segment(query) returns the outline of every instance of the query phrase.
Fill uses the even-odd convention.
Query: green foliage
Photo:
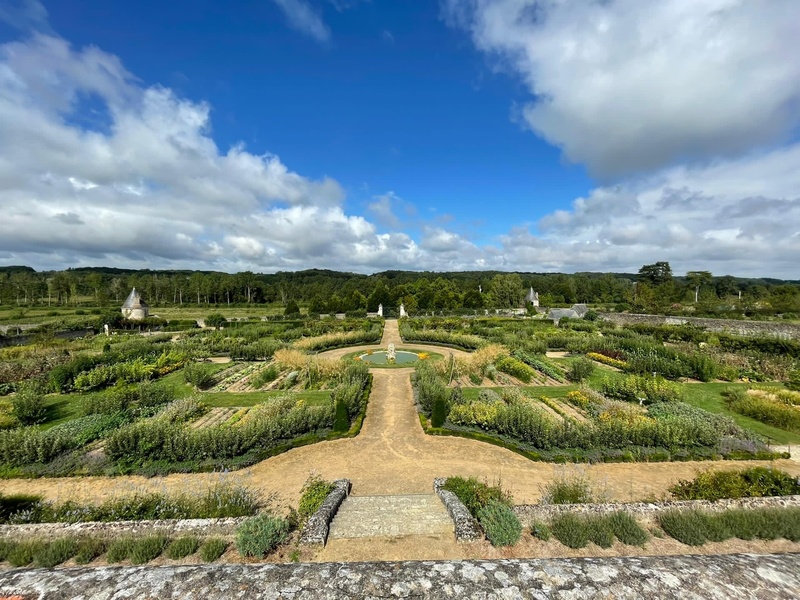
[[[110,542],[107,549],[106,561],[111,564],[118,563],[129,558],[137,541],[137,539],[131,536],[123,536]]]
[[[485,505],[478,509],[477,517],[487,537],[493,546],[511,546],[517,543],[521,535],[522,527],[516,515],[506,503],[491,499]]]
[[[23,427],[15,429],[0,431],[0,462],[13,467],[33,463],[47,463],[60,454],[75,447],[76,442],[69,434],[54,428],[44,431],[34,427]]]
[[[404,319],[400,323],[399,327],[401,336],[405,342],[424,342],[452,346],[466,350],[475,350],[485,344],[484,340],[477,336],[459,333],[455,333],[437,328],[428,328],[431,324],[428,320]]]
[[[600,388],[602,393],[607,396],[629,402],[634,402],[644,399],[648,404],[659,402],[676,402],[682,398],[682,391],[679,385],[668,381],[660,377],[628,375],[624,377],[604,378]]]
[[[563,544],[571,548],[576,549],[585,547],[588,543],[590,538],[590,530],[586,518],[570,513],[564,513],[553,518],[551,525],[551,529],[553,536]]]
[[[219,538],[207,538],[200,547],[199,552],[201,559],[205,562],[214,562],[227,550],[229,543],[223,539]]]
[[[724,394],[727,407],[732,411],[784,430],[800,433],[800,408],[767,398],[743,393],[739,390],[729,391]]]
[[[21,385],[11,400],[12,404],[12,412],[19,422],[25,425],[32,425],[43,422],[46,416],[45,397],[45,391],[42,385],[37,381],[32,381]]]
[[[298,508],[299,518],[301,522],[305,522],[323,503],[327,497],[334,489],[334,484],[321,478],[319,475],[311,475],[306,481],[301,491],[301,495]]]
[[[0,538],[0,562],[6,560],[7,556],[13,551],[17,544],[17,543],[7,539]]]
[[[585,380],[594,372],[595,366],[591,360],[584,358],[580,358],[572,362],[567,372],[567,379],[570,381],[579,383]]]
[[[280,369],[276,364],[272,363],[264,369],[259,372],[251,381],[251,386],[256,389],[260,389],[275,380],[280,374]]]
[[[204,322],[206,327],[212,327],[218,329],[228,324],[227,318],[223,315],[219,313],[214,313],[209,315],[205,318]]]
[[[300,315],[300,309],[295,300],[289,300],[287,303],[284,311],[284,315],[287,316]]]
[[[129,558],[134,565],[144,564],[156,558],[162,554],[167,546],[168,540],[165,536],[153,535],[137,539],[133,544],[130,550]]]
[[[174,560],[178,560],[195,553],[201,544],[198,538],[194,536],[183,536],[170,542],[165,551],[167,558]]]
[[[730,471],[707,471],[699,474],[692,480],[682,480],[668,489],[676,500],[708,500],[713,501],[726,498],[734,498],[795,495],[800,494],[800,484],[795,477],[777,469],[761,467],[754,467],[745,469]]]
[[[101,555],[106,551],[106,544],[103,540],[94,538],[83,538],[78,541],[75,556],[75,562],[80,565],[89,563]]]
[[[214,373],[205,365],[194,362],[187,362],[183,368],[183,373],[184,381],[192,385],[201,390],[207,389],[214,384]]]
[[[47,568],[51,568],[60,564],[76,555],[78,548],[78,542],[75,538],[69,537],[65,537],[45,542],[34,554],[33,559],[37,566]]]
[[[64,522],[70,523],[96,521],[104,522],[175,519],[240,517],[253,515],[257,512],[259,504],[256,494],[247,487],[222,482],[212,486],[200,494],[168,494],[157,492],[139,492],[132,495],[109,499],[98,505],[66,501],[62,503],[43,502],[37,497],[12,497],[10,502],[2,504],[8,508],[0,522],[23,523]]]
[[[437,395],[434,400],[431,412],[431,423],[432,427],[440,427],[444,424],[447,417],[448,409],[447,401],[445,399],[442,395]]]
[[[32,563],[36,554],[41,551],[43,544],[41,541],[35,540],[33,541],[28,541],[15,543],[7,552],[6,559],[13,567],[24,567]]]
[[[758,509],[737,509],[718,512],[706,512],[698,510],[672,510],[659,514],[658,521],[662,529],[670,536],[687,545],[698,546],[708,541],[723,541],[730,538],[771,540],[783,537],[791,541],[800,541],[800,508],[793,507]]]
[[[609,520],[609,517],[605,515],[593,515],[586,518],[589,540],[602,548],[610,548],[613,544],[615,536]]]
[[[335,409],[333,430],[339,432],[345,432],[349,430],[350,422],[347,406],[344,401],[339,400],[335,404]]]
[[[539,521],[535,521],[530,525],[531,533],[534,537],[543,541],[549,541],[551,536],[551,532],[550,528],[546,523]]]
[[[790,373],[789,377],[785,384],[788,389],[796,391],[800,391],[800,369],[796,369]]]
[[[440,402],[444,402],[447,406],[451,392],[446,386],[436,372],[435,368],[430,362],[422,361],[417,364],[415,371],[415,385],[416,399],[422,413],[429,417],[435,403]]]
[[[577,504],[592,503],[597,501],[592,491],[590,482],[587,478],[580,476],[562,476],[549,483],[544,487],[543,494],[542,503],[547,504]]]
[[[525,383],[529,383],[535,376],[536,371],[522,361],[510,356],[503,356],[496,363],[497,369],[516,378]]]
[[[555,380],[562,383],[566,381],[563,373],[557,366],[551,363],[543,356],[536,356],[517,348],[512,354],[516,358],[534,369]]]
[[[495,485],[491,486],[486,483],[479,481],[473,477],[466,479],[459,476],[447,478],[442,488],[455,494],[475,518],[479,518],[479,511],[491,502],[498,502],[511,507],[511,497],[509,493],[502,490],[499,485]]]
[[[648,541],[649,536],[645,529],[641,527],[635,519],[629,514],[623,511],[617,511],[608,516],[608,523],[616,537],[623,543],[627,545],[638,546],[642,546]]]
[[[238,552],[244,556],[264,557],[280,545],[287,539],[290,529],[290,523],[286,519],[268,514],[261,514],[240,524],[236,531],[236,545]]]

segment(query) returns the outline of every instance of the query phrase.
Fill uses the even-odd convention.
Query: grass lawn
[[[800,435],[770,426],[751,418],[740,415],[729,410],[725,404],[721,394],[723,390],[735,387],[747,388],[748,384],[718,383],[698,383],[696,384],[684,384],[684,401],[692,405],[714,413],[722,414],[731,417],[739,425],[752,431],[774,443],[783,444],[800,444]]]
[[[267,401],[272,398],[290,393],[298,399],[302,399],[311,405],[321,405],[330,401],[331,393],[329,390],[313,390],[309,391],[293,392],[279,391],[236,393],[219,392],[217,393],[203,393],[200,398],[203,403],[213,407],[248,407]]]
[[[45,397],[45,402],[46,412],[45,421],[39,427],[42,429],[48,429],[54,426],[82,416],[79,410],[81,394],[52,394]]]

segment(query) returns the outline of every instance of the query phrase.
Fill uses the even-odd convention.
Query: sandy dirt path
[[[52,499],[102,499],[140,489],[195,491],[224,478],[249,485],[264,495],[277,494],[283,501],[296,505],[303,484],[309,474],[316,473],[328,479],[350,478],[356,495],[431,493],[433,478],[452,475],[473,476],[492,482],[499,482],[512,493],[517,504],[536,502],[542,496],[542,486],[560,474],[579,473],[588,477],[611,499],[625,501],[662,497],[677,479],[691,478],[701,469],[730,469],[759,465],[771,465],[800,476],[800,463],[791,460],[652,463],[615,463],[591,465],[558,465],[531,461],[511,451],[477,441],[451,437],[435,437],[424,435],[414,405],[410,378],[413,368],[373,369],[373,386],[362,431],[356,438],[325,442],[291,450],[245,469],[228,474],[176,474],[148,479],[139,476],[14,479],[0,481],[0,490],[7,494],[21,492],[41,494]],[[387,321],[382,342],[400,344],[396,321]]]

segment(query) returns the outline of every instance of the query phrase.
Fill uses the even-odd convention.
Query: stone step
[[[453,523],[444,506],[436,495],[418,495],[379,496],[350,496],[343,502],[330,526],[329,539],[345,539],[379,537],[399,537],[411,535],[454,535]]]

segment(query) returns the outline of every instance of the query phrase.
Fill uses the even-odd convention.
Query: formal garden
[[[300,446],[359,435],[375,377],[407,369],[422,430],[430,436],[452,436],[504,447],[534,462],[569,463],[770,460],[786,457],[785,447],[800,443],[800,342],[714,333],[686,326],[615,326],[601,320],[562,320],[558,327],[545,319],[459,318],[401,319],[401,344],[382,347],[383,319],[208,319],[211,325],[145,333],[125,330],[64,340],[42,332],[29,343],[0,349],[0,477],[17,479],[85,475],[159,475],[241,469]],[[155,533],[109,536],[86,533],[0,541],[0,560],[13,566],[34,565],[240,561],[252,556],[294,561],[308,555],[297,543],[302,526],[332,488],[332,483],[315,476],[307,480],[296,506],[280,505],[244,486],[227,483],[182,493],[146,489],[104,500],[52,500],[36,494],[0,494],[0,525],[235,518],[236,526],[224,535]],[[518,552],[575,550],[623,545],[657,549],[665,538],[691,547],[730,540],[800,540],[800,515],[796,507],[731,508],[723,511],[678,507],[645,519],[620,508],[596,514],[565,512],[527,519],[506,489],[474,478],[450,477],[444,486],[464,503],[491,546],[516,548]],[[663,500],[719,500],[798,495],[797,476],[760,464],[752,468],[701,472],[692,480],[675,480]],[[587,478],[553,480],[542,495],[541,506],[595,503],[606,500]]]

